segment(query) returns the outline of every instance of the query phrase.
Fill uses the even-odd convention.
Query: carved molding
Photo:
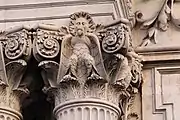
[[[179,81],[180,75],[179,73],[180,69],[179,65],[176,64],[176,66],[169,65],[166,67],[155,67],[150,70],[149,68],[149,74],[152,76],[147,77],[147,80],[144,87],[146,87],[147,88],[143,88],[143,95],[142,93],[143,99],[143,105],[144,103],[143,111],[146,110],[146,112],[147,113],[143,114],[143,119],[147,117],[148,114],[148,118],[147,120],[155,119],[164,120],[178,120],[179,116],[178,112],[179,110],[178,106],[179,104],[179,95],[180,91],[179,90],[180,86]],[[151,100],[151,102],[147,103],[147,99]],[[147,75],[147,73],[144,74]],[[147,92],[148,90],[149,92],[149,93]]]
[[[0,7],[0,10],[4,10],[8,12],[10,11],[14,11],[15,9],[16,13],[15,14],[20,11],[24,11],[24,13],[26,13],[25,11],[29,9],[32,9],[32,11],[39,9],[44,13],[42,13],[36,16],[32,15],[32,17],[29,13],[29,15],[24,17],[25,16],[21,13],[17,14],[21,16],[22,14],[22,17],[11,16],[6,18],[0,19],[0,23],[4,24],[5,23],[15,23],[16,25],[16,22],[35,21],[34,22],[38,21],[47,20],[52,20],[56,21],[57,20],[68,19],[71,12],[75,12],[73,10],[67,15],[62,14],[58,14],[56,11],[55,14],[51,14],[47,15],[47,13],[43,11],[45,11],[48,9],[52,10],[53,9],[57,9],[57,11],[66,10],[67,7],[71,8],[71,6],[76,7],[82,7],[82,9],[90,8],[89,11],[88,9],[87,11],[91,12],[91,9],[94,9],[94,6],[104,5],[103,8],[106,9],[106,5],[112,6],[112,9],[107,11],[101,11],[103,12],[95,11],[95,13],[90,14],[94,17],[110,17],[113,19],[117,19],[122,17],[128,19],[133,17],[129,15],[128,10],[129,12],[129,7],[126,6],[130,3],[126,2],[131,0],[124,0],[120,1],[116,0],[100,0],[96,1],[88,0],[84,1],[78,0],[73,0],[71,1],[49,1],[45,3],[42,2],[38,3],[34,3],[22,2],[12,5],[6,5],[6,2],[3,6],[3,3]],[[41,15],[44,14],[44,16]]]

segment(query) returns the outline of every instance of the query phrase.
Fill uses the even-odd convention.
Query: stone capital
[[[1,77],[0,82],[0,119],[5,120],[21,120],[23,119],[21,113],[21,104],[23,100],[27,95],[29,92],[25,83],[23,83],[22,79],[26,69],[28,60],[29,60],[31,51],[31,39],[28,32],[26,28],[22,27],[18,27],[13,29],[5,31],[0,34],[0,65],[1,69],[0,73]]]
[[[34,39],[33,53],[36,59],[40,61],[39,66],[41,68],[45,86],[43,89],[49,96],[54,98],[55,106],[54,112],[55,116],[58,120],[63,119],[72,119],[74,114],[76,120],[83,118],[83,114],[85,113],[91,117],[95,117],[99,116],[98,120],[105,120],[104,115],[114,120],[125,117],[130,117],[130,114],[136,114],[129,109],[128,106],[133,104],[133,100],[141,85],[142,81],[141,66],[142,68],[140,57],[135,52],[132,46],[132,40],[131,31],[128,20],[122,19],[111,23],[107,25],[103,25],[95,24],[89,13],[83,12],[76,12],[70,16],[69,26],[58,27],[42,24],[35,28],[37,30]],[[61,58],[58,60],[58,55]]]

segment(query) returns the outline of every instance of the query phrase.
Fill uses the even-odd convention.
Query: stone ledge
[[[140,47],[136,48],[135,52],[136,51],[140,56],[142,56],[143,63],[144,62],[148,62],[159,61],[169,61],[180,60],[180,46],[177,46],[173,47]]]

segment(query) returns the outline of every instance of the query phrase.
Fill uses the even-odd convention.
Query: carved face
[[[75,27],[76,35],[79,36],[81,36],[85,34],[88,30],[88,25],[89,27],[88,21],[84,18],[78,18],[77,20],[76,18]]]

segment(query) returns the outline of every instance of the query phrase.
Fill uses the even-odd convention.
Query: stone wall
[[[172,0],[174,1],[166,0],[136,0],[135,2],[134,11],[139,11],[137,12],[140,16],[139,23],[134,30],[134,35],[135,41],[138,46],[136,50],[143,56],[144,66],[143,72],[144,78],[144,82],[142,86],[142,120],[178,120],[180,117],[178,113],[180,104],[179,99],[180,94],[179,89],[180,89],[179,70],[179,58],[180,54],[179,49],[180,44],[179,40],[180,36],[179,31],[179,18],[180,4],[178,0]]]

